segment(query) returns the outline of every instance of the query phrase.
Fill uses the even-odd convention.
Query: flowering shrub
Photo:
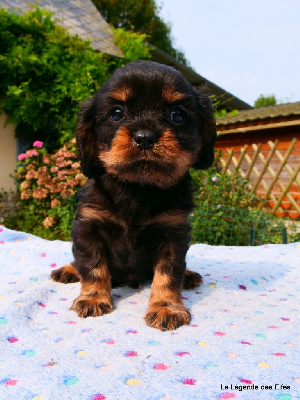
[[[19,185],[19,193],[20,197],[19,206],[14,216],[8,216],[5,220],[5,225],[14,229],[18,229],[50,239],[61,239],[68,240],[70,237],[70,227],[76,211],[76,193],[79,187],[84,184],[85,178],[81,171],[79,162],[76,153],[76,149],[75,138],[54,153],[49,154],[43,146],[43,142],[37,140],[33,144],[33,149],[28,150],[18,156],[18,165],[15,177]]]
[[[223,175],[222,170],[221,161],[222,153],[217,151],[214,164],[208,171],[197,171],[191,170],[192,179],[195,186],[195,192],[194,199],[196,206],[193,214],[190,218],[192,227],[192,233],[191,238],[193,243],[201,242],[216,245],[243,245],[269,243],[280,243],[282,240],[282,230],[285,226],[283,221],[266,213],[256,211],[258,200],[257,195],[251,191],[250,180],[241,178],[240,174],[227,174]]]
[[[257,203],[257,195],[250,190],[250,181],[242,178],[239,174],[227,174],[223,175],[222,173],[221,158],[222,154],[220,151],[215,153],[215,161],[212,167],[205,171],[199,171],[191,170],[191,174],[193,182],[196,188],[194,199],[196,205],[202,206],[217,207],[246,208],[246,209],[255,207]]]

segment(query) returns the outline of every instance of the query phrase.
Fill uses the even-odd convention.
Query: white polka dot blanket
[[[0,227],[0,325],[1,345],[0,368],[0,400],[9,400],[188,400],[263,399],[292,400],[300,398],[300,354],[299,350],[300,328],[299,308],[300,284],[300,242],[284,245],[267,245],[256,247],[218,247],[200,244],[191,246],[187,256],[187,267],[202,274],[204,282],[199,288],[183,292],[183,301],[192,314],[192,323],[173,331],[164,332],[145,326],[144,318],[150,293],[150,283],[137,290],[122,287],[113,289],[114,311],[102,317],[81,319],[69,309],[80,289],[79,283],[65,285],[51,281],[49,275],[53,269],[72,261],[71,243],[45,240],[23,233]]]

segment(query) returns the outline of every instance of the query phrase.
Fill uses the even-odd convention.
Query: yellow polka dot
[[[0,296],[0,300],[4,299],[4,296]]]
[[[202,347],[206,347],[207,345],[207,343],[205,342],[198,342],[198,344],[197,342],[198,346]]]
[[[262,363],[258,363],[257,365],[262,368],[269,368],[270,366],[270,365],[264,362],[260,362]]]
[[[137,379],[131,378],[132,379],[128,379],[126,383],[128,385],[132,386],[139,385],[140,383]]]
[[[15,304],[19,306],[23,305],[23,302],[19,301],[18,300]]]
[[[216,287],[216,284],[214,283],[212,283],[208,286],[211,287]]]
[[[13,254],[14,252],[14,250],[12,248],[9,252],[9,254]]]
[[[291,343],[287,343],[286,346],[291,347],[295,347],[295,344]]]
[[[111,367],[109,365],[105,365],[101,367],[101,370],[109,370]]]
[[[228,352],[227,355],[228,357],[232,358],[236,358],[237,356],[237,354],[232,352]]]
[[[77,351],[77,353],[76,354],[80,356],[83,356],[87,354],[87,352],[83,350],[81,351]]]
[[[241,326],[234,324],[233,325],[232,323],[231,328],[238,328]]]
[[[42,400],[42,397],[38,396],[36,396],[31,399],[32,400]]]
[[[43,329],[42,332],[46,333],[50,331],[49,329]]]
[[[300,383],[300,378],[294,378],[294,381],[298,383]]]

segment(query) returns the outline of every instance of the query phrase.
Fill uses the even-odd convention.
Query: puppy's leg
[[[154,275],[148,309],[145,318],[147,325],[162,330],[173,330],[190,322],[191,316],[188,310],[183,305],[181,293],[184,279],[185,261],[185,252],[178,253],[174,247],[174,244],[166,244],[161,252],[154,268]]]
[[[84,318],[91,316],[95,317],[112,312],[113,308],[111,297],[111,279],[104,248],[103,248],[101,239],[97,234],[98,229],[91,223],[86,223],[76,220],[73,224],[72,237],[73,235],[73,251],[76,268],[80,277],[81,287],[81,293],[74,301],[71,309],[77,312],[78,316]]]
[[[185,271],[183,288],[186,289],[192,289],[200,285],[202,282],[203,281],[201,275],[196,272],[186,269]]]
[[[88,279],[82,279],[81,282],[82,286],[80,295],[78,297],[73,303],[71,309],[77,312],[78,316],[84,318],[91,316],[94,317],[109,313],[113,311],[113,307],[111,299],[111,279],[107,265],[104,263],[93,269],[89,275]]]
[[[64,266],[53,271],[52,272],[50,276],[52,280],[53,280],[57,282],[66,283],[64,284],[78,282],[80,279],[75,268],[73,264],[69,264]]]

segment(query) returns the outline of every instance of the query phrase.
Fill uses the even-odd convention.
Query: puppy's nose
[[[150,131],[137,131],[133,136],[133,140],[137,147],[142,150],[150,150],[154,145],[156,141],[156,137],[154,133]]]

